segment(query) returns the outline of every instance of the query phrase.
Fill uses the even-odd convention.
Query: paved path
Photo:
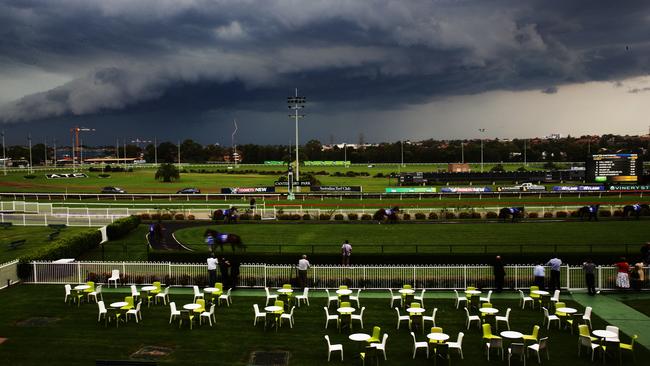
[[[595,313],[606,322],[619,327],[620,331],[630,336],[636,334],[639,336],[637,342],[650,350],[650,318],[644,314],[625,304],[620,300],[632,300],[629,295],[617,294],[612,294],[592,296],[585,294],[573,294],[573,299],[577,302],[584,306],[592,306],[594,315]]]

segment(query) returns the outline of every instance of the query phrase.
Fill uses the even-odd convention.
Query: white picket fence
[[[68,226],[85,227],[96,227],[108,225],[116,220],[128,216],[126,215],[60,215],[38,214],[27,214],[5,213],[0,213],[0,222],[5,223],[5,222],[20,226],[44,226],[56,224],[64,224]]]
[[[5,288],[13,284],[18,282],[19,280],[17,272],[17,268],[19,261],[16,260],[9,262],[0,265],[0,289]]]
[[[333,288],[344,284],[354,287],[369,289],[382,289],[400,287],[407,282],[419,288],[436,289],[462,289],[472,285],[484,288],[494,288],[494,279],[491,266],[481,265],[438,265],[424,266],[420,265],[408,266],[400,265],[390,266],[312,266],[308,273],[308,286],[312,288]],[[206,265],[198,264],[185,264],[141,262],[76,262],[61,264],[49,262],[33,262],[29,264],[31,273],[25,282],[36,284],[56,284],[79,283],[90,281],[105,284],[113,269],[119,269],[123,284],[143,284],[158,281],[175,286],[207,285],[208,277]],[[287,265],[244,264],[240,266],[239,286],[255,288],[270,287],[278,287],[289,282],[297,276],[295,266]],[[506,267],[505,288],[526,289],[533,284],[533,265],[512,265]],[[582,267],[563,266],[561,272],[561,287],[571,290],[586,288]],[[597,289],[606,290],[615,288],[616,268],[609,266],[597,266],[596,271]],[[644,268],[647,277],[650,268]]]

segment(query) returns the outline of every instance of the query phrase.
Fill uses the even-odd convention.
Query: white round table
[[[567,314],[573,314],[577,312],[577,309],[568,307],[559,307],[561,308],[556,308],[556,312],[561,312]]]
[[[501,337],[511,339],[519,339],[523,338],[523,334],[521,332],[513,331],[502,331],[500,334]]]
[[[119,301],[121,302],[115,302],[110,304],[110,307],[115,308],[120,308],[128,305],[128,303],[123,301]]]
[[[355,333],[349,335],[349,339],[353,341],[360,342],[364,342],[371,338],[371,336],[367,334],[363,333]]]
[[[206,287],[208,288],[204,288],[204,292],[211,293],[221,293],[221,289],[213,287]]]
[[[145,286],[141,288],[142,291],[146,291],[147,292],[152,291],[157,289],[157,287],[155,286]]]
[[[477,290],[465,290],[465,294],[472,295],[472,296],[479,295],[482,293],[481,291]]]
[[[289,289],[281,288],[277,290],[278,293],[283,294],[289,294],[293,293],[293,289]]]
[[[74,287],[74,290],[79,291],[81,291],[86,290],[91,288],[91,286],[87,285],[78,285]]]
[[[283,309],[283,307],[277,306],[268,306],[263,309],[267,312],[274,313],[284,310]]]
[[[190,303],[192,304],[187,304],[183,305],[183,308],[187,310],[194,310],[198,309],[202,307],[202,305],[194,303]]]
[[[423,308],[414,308],[410,307],[406,309],[407,312],[413,314],[421,314],[425,312],[426,310]]]
[[[617,336],[617,334],[613,332],[605,330],[595,330],[591,333],[595,336],[601,338],[616,338]]]
[[[337,296],[338,295],[345,296],[350,295],[352,294],[352,290],[346,289],[340,289],[336,291]]]
[[[481,308],[480,307],[479,312],[486,314],[490,314],[491,315],[495,314],[499,312],[499,310],[495,308]]]
[[[429,333],[427,336],[428,339],[438,341],[445,341],[449,339],[450,337],[450,336],[444,333]]]
[[[410,295],[415,293],[415,290],[411,289],[400,289],[398,292],[401,294]]]
[[[342,308],[338,308],[337,311],[342,314],[348,314],[352,313],[356,311],[356,309],[352,307],[340,307]]]
[[[530,293],[542,296],[546,296],[550,294],[548,291],[540,290],[534,290]]]

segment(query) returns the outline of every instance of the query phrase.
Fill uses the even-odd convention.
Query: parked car
[[[101,193],[108,194],[122,194],[127,193],[126,191],[118,187],[109,187],[111,186],[102,188]]]
[[[199,194],[202,192],[197,188],[185,188],[176,192],[178,193],[176,194]]]

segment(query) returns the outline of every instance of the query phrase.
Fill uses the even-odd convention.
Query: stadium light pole
[[[304,118],[306,116],[298,112],[305,108],[306,98],[298,95],[298,90],[296,87],[294,96],[287,98],[288,108],[294,111],[294,113],[288,115],[295,120],[295,148],[296,160],[295,179],[298,183],[300,180],[299,169],[299,135],[298,122],[300,118]],[[295,189],[300,192],[300,186],[299,182]]]
[[[6,151],[5,136],[5,132],[3,129],[2,133],[2,137],[3,153],[3,169],[4,175],[7,175],[7,168]]]
[[[478,128],[479,132],[481,132],[481,172],[485,171],[484,170],[484,138],[485,128]]]
[[[33,169],[32,154],[32,143],[31,134],[28,134],[29,152],[30,171],[30,174],[33,173]]]
[[[56,136],[53,140],[53,164],[56,169],[57,165],[57,147],[56,142],[57,144],[56,138]]]
[[[464,163],[464,144],[465,143],[461,142],[461,163],[465,164]]]
[[[527,166],[527,141],[528,140],[524,139],[524,166]]]
[[[154,163],[156,167],[158,165],[157,154],[157,137],[154,137]]]
[[[347,143],[344,142],[344,165],[347,166]]]
[[[181,162],[181,143],[179,139],[178,142],[178,146],[177,144],[178,154],[178,169],[180,172]]]

